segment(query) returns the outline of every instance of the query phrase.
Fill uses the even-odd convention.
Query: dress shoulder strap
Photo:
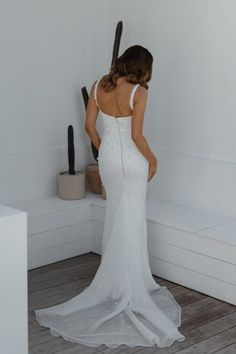
[[[130,106],[133,111],[133,103],[134,95],[137,89],[140,85],[138,82],[133,88],[131,92],[130,99]]]
[[[99,107],[97,99],[97,87],[100,80],[97,80],[95,84],[93,95],[97,105]]]

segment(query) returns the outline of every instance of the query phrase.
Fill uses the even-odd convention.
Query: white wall
[[[148,187],[148,195],[159,199],[168,200],[236,217],[235,198],[236,163],[235,114],[236,51],[234,43],[236,2],[232,0],[128,0],[113,1],[71,0],[31,1],[3,0],[0,4],[0,44],[1,48],[0,87],[1,100],[0,111],[0,202],[12,202],[24,199],[31,199],[56,194],[56,173],[67,168],[66,128],[68,124],[74,124],[75,132],[77,168],[83,169],[92,157],[89,140],[83,131],[84,107],[80,89],[85,84],[89,89],[93,81],[108,71],[111,59],[115,28],[118,21],[122,19],[124,26],[120,54],[130,45],[140,44],[148,48],[154,56],[154,67],[145,122],[145,132],[152,148],[159,158],[159,171]]]
[[[236,65],[236,49],[235,45],[236,25],[235,19],[236,5],[235,0],[130,0],[127,6],[127,1],[122,0],[113,4],[113,9],[117,19],[121,19],[124,23],[124,31],[121,52],[127,47],[134,44],[140,44],[148,48],[152,53],[154,57],[153,77],[150,83],[149,101],[145,119],[145,132],[149,142],[159,159],[159,168],[158,173],[148,187],[148,195],[159,199],[168,200],[229,215],[236,216],[236,190],[235,186],[236,176],[236,141],[235,137],[236,125],[235,115],[236,109]]]
[[[57,0],[46,1],[14,0],[1,0],[0,5],[0,46],[1,50],[0,81],[0,199],[2,203],[38,198],[55,194],[57,190],[57,172],[67,169],[67,126],[71,123],[74,127],[76,150],[76,169],[84,169],[89,160],[94,163],[91,153],[90,142],[83,129],[85,111],[81,91],[82,86],[86,86],[89,91],[94,80],[103,73],[110,61],[111,49],[109,40],[111,33],[109,0],[100,0],[99,3],[91,0],[82,1],[74,0],[67,1]]]

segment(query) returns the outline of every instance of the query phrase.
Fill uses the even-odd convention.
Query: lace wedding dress
[[[100,146],[98,159],[100,176],[106,191],[106,204],[102,243],[101,263],[90,285],[75,297],[61,304],[35,311],[36,318],[41,326],[49,327],[52,335],[61,336],[66,340],[96,347],[104,344],[108,347],[116,348],[121,344],[125,344],[130,347],[139,346],[154,346],[163,347],[170,346],[175,340],[182,341],[186,338],[179,332],[178,328],[181,324],[181,308],[167,288],[156,283],[150,269],[147,244],[146,195],[149,163],[139,150],[131,138],[131,124],[132,116],[116,117],[103,113],[99,107],[97,100],[97,91],[99,80],[95,84],[94,96],[103,120],[103,133]],[[130,97],[130,106],[133,110],[133,97],[139,84],[133,86]]]

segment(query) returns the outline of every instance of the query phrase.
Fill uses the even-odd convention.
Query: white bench
[[[218,215],[208,212],[162,201],[147,199],[147,220],[149,256],[152,273],[169,280],[225,301],[236,305],[236,220],[226,216]],[[41,266],[64,259],[89,252],[101,253],[101,242],[104,218],[105,200],[99,195],[87,191],[86,198],[76,201],[69,201],[63,200],[56,196],[47,198],[11,204],[14,208],[20,209],[28,213],[28,265],[29,269]]]

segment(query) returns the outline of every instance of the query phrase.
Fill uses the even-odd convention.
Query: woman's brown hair
[[[139,45],[133,45],[125,50],[125,51],[121,56],[117,58],[113,65],[112,65],[108,74],[103,76],[100,81],[100,85],[106,92],[110,91],[116,87],[116,82],[119,77],[126,77],[126,79],[129,83],[136,84],[138,83],[148,89],[147,82],[151,80],[153,58],[152,54],[145,48]]]

